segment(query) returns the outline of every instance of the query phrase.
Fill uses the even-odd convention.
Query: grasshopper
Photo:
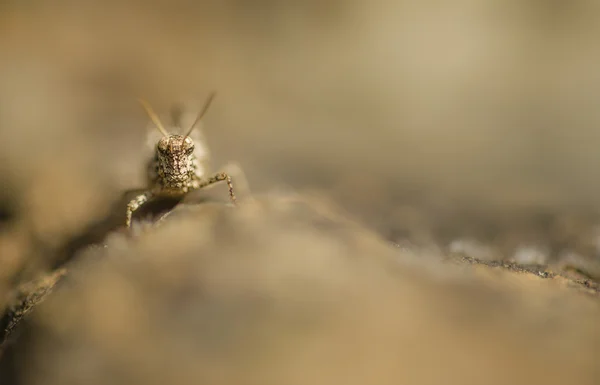
[[[230,200],[235,205],[237,201],[230,173],[224,172],[218,172],[210,176],[206,175],[208,159],[208,153],[204,148],[204,143],[195,144],[190,135],[208,109],[216,93],[211,93],[195,120],[184,135],[170,134],[163,126],[158,116],[152,109],[148,102],[142,99],[138,100],[162,136],[155,145],[154,155],[148,164],[147,177],[147,188],[137,191],[143,191],[128,203],[126,214],[126,226],[131,227],[133,213],[150,200],[154,198],[166,197],[181,198],[190,192],[201,189],[219,182],[225,181],[228,187]],[[241,174],[241,170],[236,169]]]

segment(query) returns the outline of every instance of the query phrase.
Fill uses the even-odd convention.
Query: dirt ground
[[[598,285],[600,278],[600,186],[596,171],[600,160],[599,65],[600,7],[591,1],[554,2],[461,0],[445,4],[423,1],[163,1],[59,2],[0,2],[0,230],[0,385],[77,384],[366,384],[599,384],[600,316]],[[166,120],[171,106],[184,102],[193,111],[213,89],[218,95],[202,123],[215,172],[233,160],[243,167],[255,200],[243,195],[239,207],[228,207],[225,186],[217,186],[180,202],[157,202],[139,215],[132,232],[123,228],[127,199],[123,192],[145,185],[145,162],[152,150],[147,134],[154,130],[135,98],[145,97]],[[176,210],[156,227],[143,215],[171,209]]]

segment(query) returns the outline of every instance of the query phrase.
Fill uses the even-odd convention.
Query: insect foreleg
[[[237,199],[235,194],[231,176],[227,173],[223,172],[219,172],[208,178],[207,179],[203,178],[198,180],[198,184],[193,188],[197,189],[201,189],[208,186],[222,181],[226,182],[228,187],[230,200],[233,204],[237,204]]]
[[[153,193],[149,191],[144,193],[137,196],[129,202],[127,206],[126,219],[126,226],[130,228],[133,213],[149,200],[153,197]]]
[[[228,162],[220,169],[236,181],[236,197],[244,200],[251,199],[251,193],[249,184],[245,174],[243,170],[240,165],[236,162]]]

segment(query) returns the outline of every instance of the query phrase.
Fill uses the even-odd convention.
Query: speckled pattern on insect
[[[126,223],[127,227],[131,226],[132,217],[134,212],[151,199],[155,197],[180,197],[190,192],[224,180],[228,184],[230,200],[235,204],[236,198],[233,189],[232,178],[228,173],[219,172],[209,177],[205,177],[204,168],[200,167],[200,162],[194,151],[195,143],[189,135],[207,110],[214,96],[212,93],[204,107],[185,135],[168,134],[157,116],[147,102],[143,100],[139,100],[142,105],[156,126],[163,136],[156,145],[154,156],[149,164],[148,175],[148,188],[129,202],[126,214]]]
[[[156,182],[160,184],[163,189],[173,189],[178,191],[187,192],[189,188],[194,186],[197,164],[197,160],[194,154],[194,144],[191,138],[178,135],[172,135],[170,136],[161,138],[157,146],[156,155],[154,159],[154,173],[157,177]]]

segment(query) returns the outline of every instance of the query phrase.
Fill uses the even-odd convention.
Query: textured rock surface
[[[418,258],[391,245],[323,202],[309,198],[272,196],[234,208],[218,204],[180,206],[157,227],[138,226],[133,237],[121,232],[108,235],[104,245],[84,251],[69,268],[70,272],[51,296],[38,307],[25,327],[27,339],[11,353],[23,359],[17,378],[27,384],[217,384],[426,384],[435,383],[458,384],[596,384],[600,378],[596,357],[600,352],[600,298],[595,290],[586,291],[538,268],[522,269],[515,265],[474,264],[475,260],[453,257],[446,260]]]

